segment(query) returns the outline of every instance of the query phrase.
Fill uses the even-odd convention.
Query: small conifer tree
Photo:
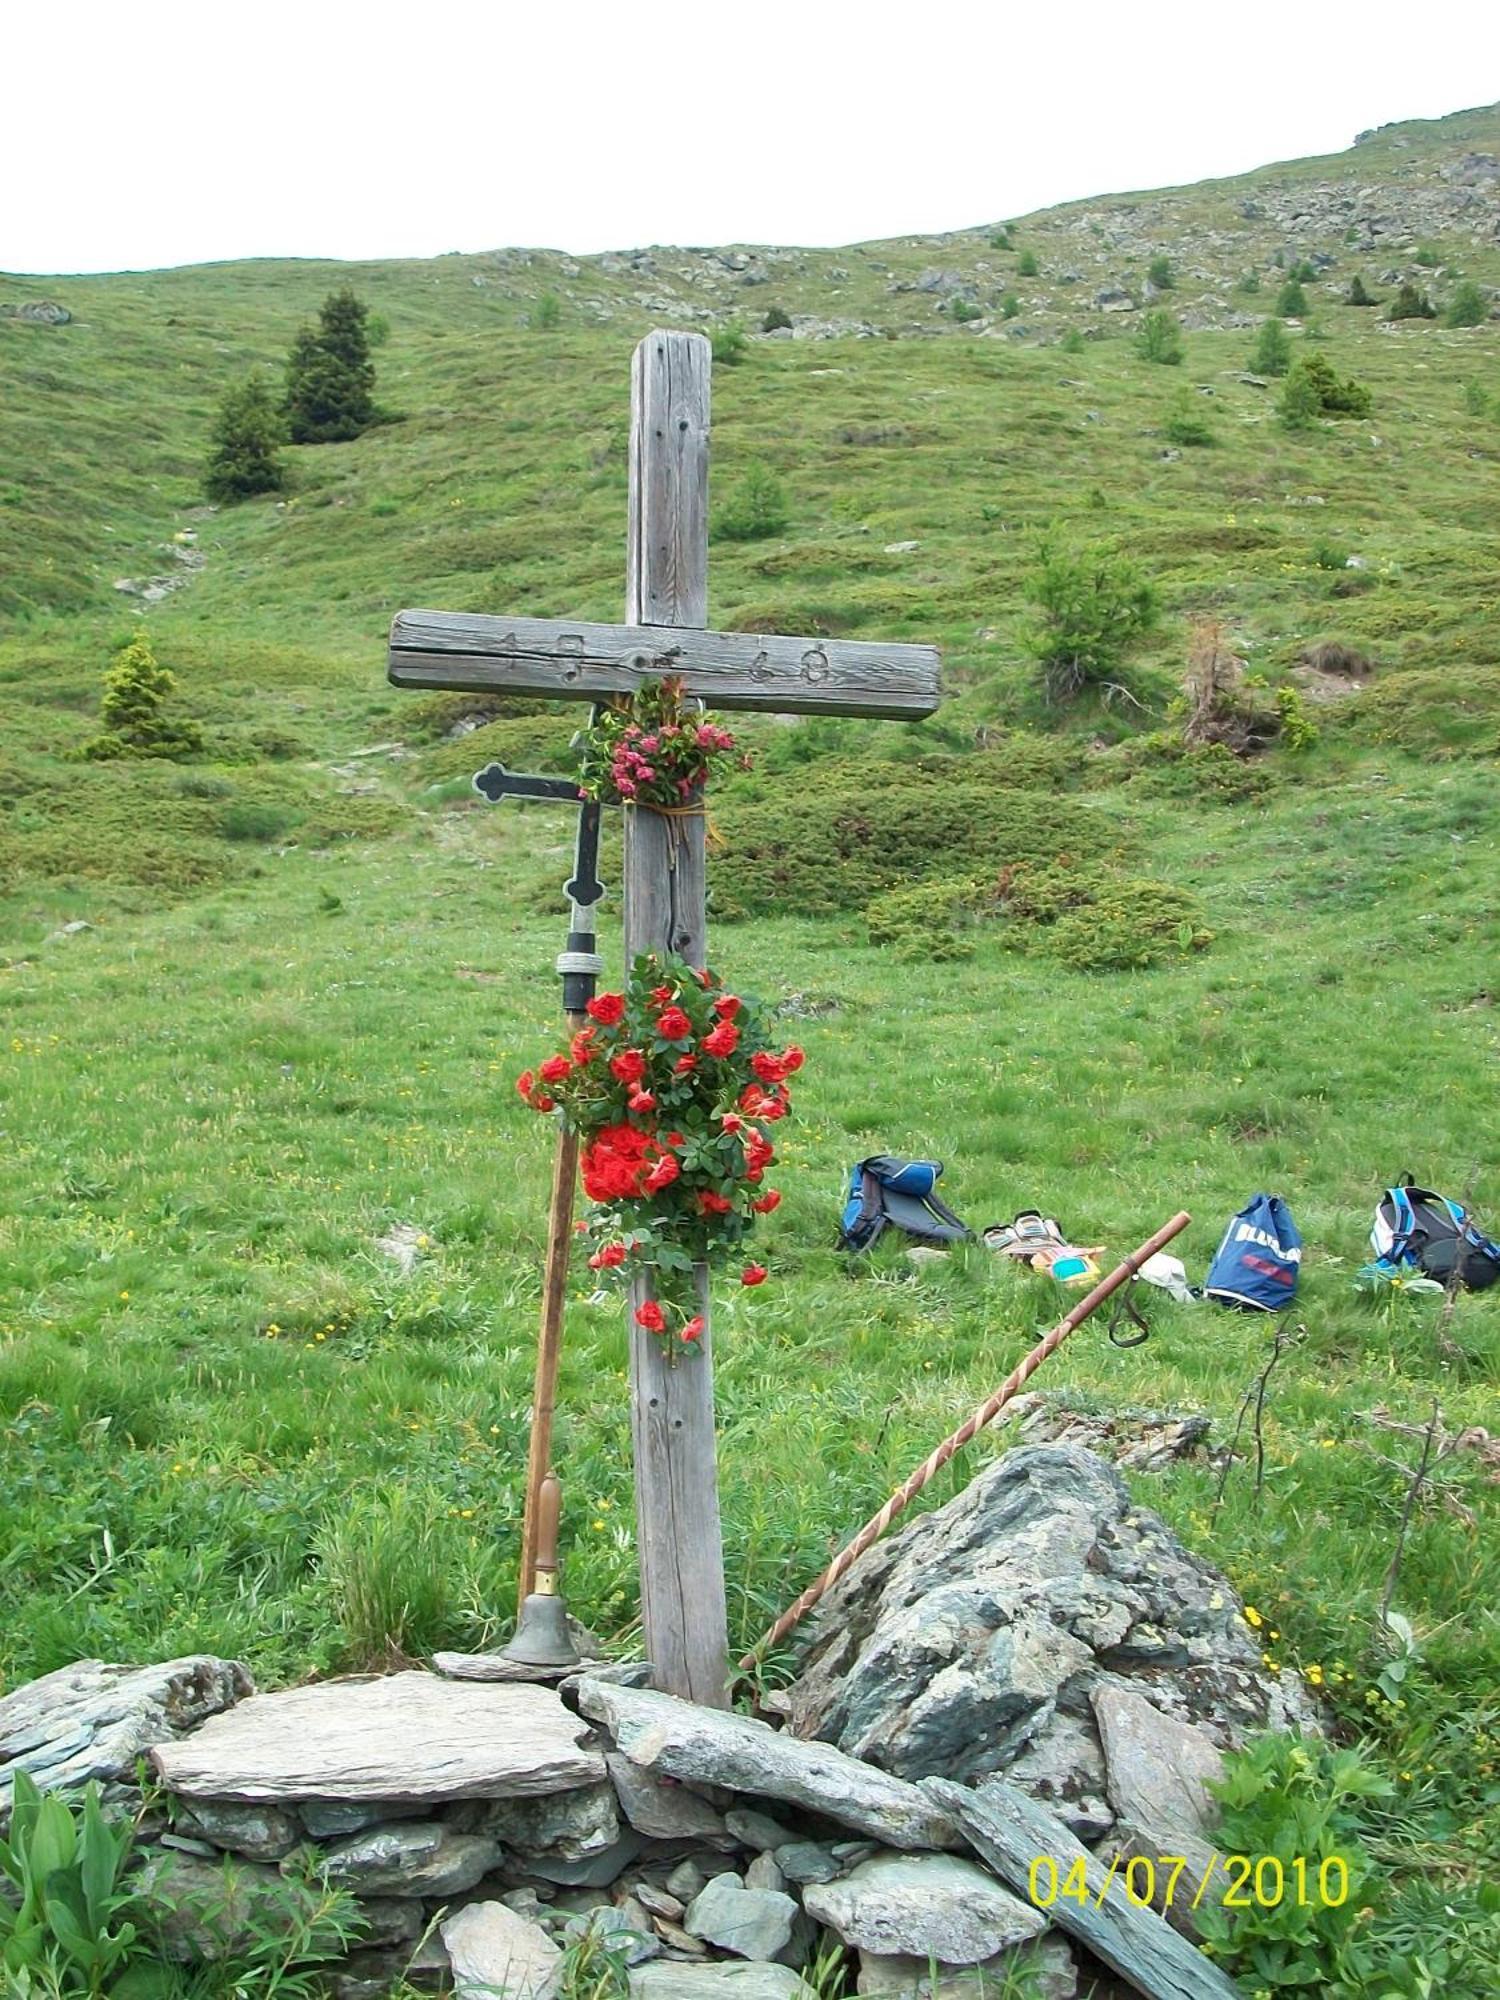
[[[1290,372],[1278,402],[1278,415],[1287,429],[1302,430],[1310,428],[1322,414],[1322,404],[1316,385],[1303,365]]]
[[[1407,282],[1402,284],[1395,299],[1387,310],[1386,318],[1392,322],[1413,319],[1432,319],[1436,317],[1435,309],[1427,295],[1412,283]]]
[[[1158,291],[1172,290],[1175,286],[1175,276],[1169,258],[1164,254],[1157,254],[1151,261],[1148,267],[1148,279]]]
[[[737,491],[719,511],[713,525],[714,538],[732,541],[750,541],[780,535],[788,525],[788,510],[784,492],[774,473],[764,464],[756,462],[749,465]]]
[[[190,755],[202,747],[202,735],[195,724],[165,720],[160,710],[177,683],[171,672],[157,662],[144,632],[126,646],[106,672],[101,711],[104,733],[86,745],[84,754],[93,761],[105,761],[123,757],[170,757]]]
[[[358,436],[376,420],[373,394],[375,371],[370,356],[366,308],[348,288],[325,299],[317,328],[303,328],[294,341],[287,363],[286,411],[293,443],[319,443],[347,440]]]
[[[1249,365],[1251,372],[1264,376],[1278,377],[1286,374],[1291,364],[1291,344],[1280,319],[1268,318],[1263,322],[1256,344],[1249,357]]]
[[[204,486],[207,497],[214,502],[227,502],[282,489],[287,478],[279,450],[285,435],[282,419],[265,378],[256,370],[240,384],[231,386],[224,394],[212,433],[212,448],[205,471]]]
[[[537,300],[533,315],[533,322],[536,327],[545,331],[553,330],[559,325],[561,317],[561,301],[556,293],[550,290],[541,294]]]
[[[1038,261],[1034,251],[1027,249],[1021,252],[1018,258],[1016,267],[1017,275],[1024,277],[1036,277],[1039,273]]]
[[[1346,302],[1351,306],[1360,307],[1376,307],[1380,302],[1368,291],[1361,274],[1356,274],[1351,283]]]
[[[1458,286],[1449,302],[1445,318],[1446,325],[1451,328],[1466,328],[1481,325],[1489,316],[1488,301],[1478,285],[1472,281],[1465,281]]]
[[[762,332],[767,333],[792,329],[792,318],[780,305],[773,305],[768,310],[762,322]]]
[[[1136,351],[1144,360],[1164,365],[1179,365],[1183,359],[1184,349],[1179,323],[1171,311],[1158,307],[1145,315],[1136,342]]]
[[[1308,310],[1308,303],[1301,281],[1290,277],[1282,287],[1277,300],[1276,312],[1280,318],[1302,318]]]

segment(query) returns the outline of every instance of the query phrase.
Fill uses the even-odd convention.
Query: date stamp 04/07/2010
[[[1298,1855],[1285,1860],[1273,1855],[1220,1854],[1215,1850],[1200,1877],[1184,1855],[1115,1857],[1102,1883],[1091,1883],[1089,1866],[1082,1856],[1066,1865],[1045,1854],[1035,1857],[1030,1864],[1028,1888],[1032,1905],[1044,1910],[1063,1900],[1102,1908],[1108,1894],[1122,1895],[1134,1906],[1169,1910],[1180,1903],[1197,1910],[1209,1897],[1227,1908],[1273,1908],[1289,1902],[1305,1907],[1339,1908],[1350,1892],[1349,1869],[1343,1858],[1333,1854],[1314,1861]]]

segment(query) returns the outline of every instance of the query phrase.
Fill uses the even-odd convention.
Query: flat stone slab
[[[898,1849],[947,1849],[962,1845],[955,1825],[920,1789],[824,1744],[777,1732],[750,1718],[706,1708],[657,1692],[585,1679],[578,1684],[578,1701],[585,1715],[604,1724],[633,1765],[692,1784],[717,1785],[752,1796],[789,1802],[824,1815]]]
[[[576,1675],[610,1665],[609,1661],[580,1659],[561,1666],[548,1667],[525,1664],[511,1660],[500,1654],[470,1654],[442,1651],[432,1654],[431,1665],[436,1672],[446,1678],[465,1681],[555,1685]]]
[[[25,1769],[42,1789],[81,1787],[93,1778],[105,1782],[131,1779],[137,1759],[153,1745],[197,1725],[255,1692],[246,1668],[212,1655],[185,1656],[160,1665],[136,1667],[86,1659],[23,1685],[0,1700],[0,1819],[9,1814],[14,1769]]]
[[[834,1930],[844,1943],[874,1954],[973,1966],[1047,1929],[1047,1918],[970,1861],[949,1854],[879,1855],[857,1866],[843,1879],[807,1886],[802,1895],[807,1912]]]
[[[166,1789],[190,1797],[255,1801],[333,1800],[409,1802],[540,1795],[605,1780],[604,1758],[578,1746],[586,1728],[550,1690],[532,1685],[507,1686],[452,1682],[414,1670],[387,1678],[311,1685],[246,1700],[180,1742],[157,1743],[150,1759]]]
[[[637,1968],[629,1974],[631,2000],[815,2000],[814,1992],[793,1969],[773,1964],[744,1961],[736,1963],[698,1963],[662,1960]]]
[[[765,1962],[776,1960],[790,1945],[799,1905],[784,1892],[747,1887],[732,1873],[713,1878],[695,1899],[685,1915],[684,1927],[689,1934],[747,1960]]]

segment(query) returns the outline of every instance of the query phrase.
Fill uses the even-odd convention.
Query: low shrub
[[[1021,251],[1016,266],[1017,275],[1022,277],[1033,278],[1039,275],[1039,264],[1035,254],[1031,249]]]
[[[780,305],[772,305],[766,313],[762,321],[761,332],[768,333],[784,330],[791,330],[793,324],[791,316]]]
[[[976,303],[960,298],[955,298],[950,305],[950,316],[956,323],[965,324],[981,320],[984,316],[983,308]]]
[[[867,913],[871,943],[890,946],[905,960],[948,960],[972,955],[974,929],[985,922],[1004,922],[1004,941],[1018,949],[1046,954],[1077,971],[1142,969],[1211,943],[1197,899],[1175,885],[1090,867],[1038,868],[1007,867],[992,875],[948,878],[919,887],[898,888],[873,900]]]
[[[1061,916],[1050,930],[1048,952],[1071,970],[1082,972],[1142,970],[1208,947],[1214,934],[1202,925],[1196,899],[1168,882],[1123,877],[1102,887],[1093,899]]]
[[[1297,278],[1289,278],[1282,287],[1277,297],[1276,312],[1280,318],[1302,318],[1307,314],[1308,302],[1302,283]]]
[[[751,916],[786,912],[827,917],[858,910],[883,891],[921,882],[997,871],[1006,864],[1054,862],[1061,855],[1096,858],[1115,845],[1121,832],[1111,817],[1084,800],[1019,789],[1002,791],[977,778],[937,780],[930,774],[894,765],[886,782],[866,783],[865,775],[810,767],[794,808],[786,800],[754,805],[726,804],[717,821],[724,843],[713,870],[722,902]]]
[[[1135,351],[1142,359],[1156,364],[1173,366],[1181,364],[1185,352],[1180,326],[1174,314],[1164,308],[1156,308],[1144,315],[1135,343]]]
[[[1004,295],[1001,304],[1002,319],[1013,320],[1019,316],[1021,309],[1021,302],[1018,296],[1012,292]]]
[[[1472,281],[1465,281],[1458,286],[1449,301],[1445,316],[1445,324],[1451,328],[1467,328],[1482,325],[1489,317],[1489,301],[1479,286]]]
[[[410,818],[409,809],[395,799],[376,796],[340,795],[329,798],[311,808],[296,830],[298,843],[305,847],[322,848],[344,841],[381,839],[399,830]]]
[[[1465,666],[1461,674],[1440,668],[1391,673],[1364,689],[1356,700],[1341,704],[1328,721],[1357,740],[1400,749],[1421,757],[1440,759],[1493,757],[1500,753],[1500,666]]]
[[[1183,392],[1173,401],[1163,426],[1163,435],[1170,444],[1184,448],[1213,446],[1216,442],[1215,434],[1203,415],[1199,407],[1187,393]]]
[[[1220,741],[1188,743],[1175,731],[1164,730],[1134,737],[1110,754],[1109,762],[1116,765],[1132,788],[1152,797],[1199,800],[1207,803],[1238,804],[1264,795],[1273,780],[1263,763],[1248,762]]]
[[[726,541],[749,541],[774,537],[784,533],[789,524],[789,510],[782,485],[771,470],[762,463],[752,463],[746,470],[734,494],[716,512],[713,523],[713,538]]]
[[[1393,322],[1416,319],[1436,319],[1436,310],[1426,293],[1408,281],[1402,284],[1385,315],[1388,320]]]
[[[1340,378],[1325,355],[1315,352],[1302,355],[1289,376],[1278,406],[1283,422],[1292,428],[1300,428],[1321,415],[1367,417],[1373,405],[1369,389],[1352,378]]]
[[[1377,307],[1381,302],[1368,291],[1361,275],[1356,274],[1351,283],[1346,299],[1348,305],[1356,307]]]
[[[748,342],[744,329],[737,324],[731,324],[713,329],[710,335],[710,344],[713,363],[718,366],[736,366],[743,362],[748,352]]]
[[[1291,343],[1280,320],[1268,317],[1262,324],[1257,341],[1248,358],[1249,371],[1263,376],[1276,377],[1284,376],[1290,367],[1292,354]]]
[[[1132,648],[1154,630],[1159,620],[1159,600],[1154,587],[1134,561],[1109,549],[1070,550],[1047,538],[1038,545],[1036,567],[1026,581],[1025,595],[1039,613],[1022,638],[1036,665],[1039,689],[1049,702],[1071,701],[1088,686],[1105,687],[1117,682],[1124,662]]]
[[[502,763],[508,770],[556,775],[569,774],[579,768],[579,756],[572,739],[587,722],[588,710],[581,704],[571,713],[553,703],[531,715],[501,717],[423,752],[416,766],[421,777],[430,784],[473,775],[493,760]]]
[[[1175,275],[1169,258],[1164,254],[1157,254],[1150,262],[1147,273],[1148,279],[1159,291],[1175,289]]]

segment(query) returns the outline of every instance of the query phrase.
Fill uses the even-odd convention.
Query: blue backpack
[[[1500,1246],[1482,1235],[1461,1205],[1430,1190],[1412,1185],[1408,1176],[1400,1186],[1388,1187],[1376,1211],[1370,1242],[1376,1254],[1376,1269],[1390,1275],[1413,1271],[1446,1285],[1457,1283],[1477,1292],[1500,1280]]]
[[[889,1225],[897,1227],[919,1244],[942,1245],[972,1239],[973,1233],[936,1194],[936,1184],[943,1171],[942,1162],[905,1160],[880,1154],[866,1159],[852,1167],[837,1247],[850,1252],[868,1251]]]
[[[1274,1312],[1289,1306],[1295,1298],[1302,1255],[1302,1240],[1286,1203],[1278,1196],[1259,1193],[1231,1219],[1204,1284],[1205,1297],[1244,1309]]]

